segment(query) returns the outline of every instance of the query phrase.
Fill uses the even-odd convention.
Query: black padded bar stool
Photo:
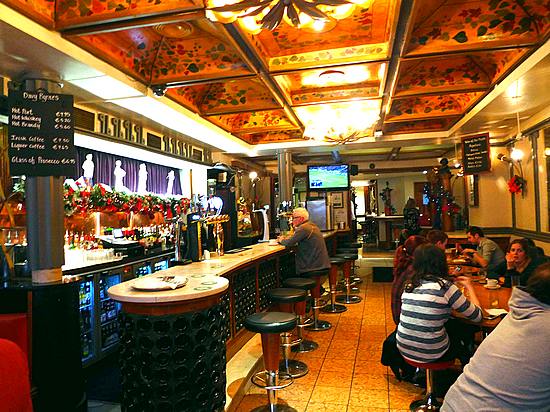
[[[314,288],[310,290],[311,295],[313,299],[313,304],[312,308],[313,312],[313,323],[305,328],[311,331],[324,331],[329,329],[332,327],[331,323],[325,320],[319,319],[319,310],[324,307],[324,302],[321,301],[321,278],[329,274],[329,268],[320,270],[303,273],[302,276],[308,276],[313,279],[314,279],[316,283]]]
[[[306,305],[295,304],[296,313],[298,317],[297,332],[297,337],[302,340],[299,344],[292,347],[292,351],[301,353],[310,352],[317,349],[319,345],[315,342],[310,340],[305,340],[303,337],[303,328],[311,324],[311,320],[306,319]],[[301,289],[307,292],[316,287],[316,280],[309,278],[289,278],[284,281],[284,287]]]
[[[358,254],[345,253],[335,255],[339,258],[345,259],[345,264],[343,265],[343,269],[345,285],[345,295],[340,295],[336,297],[336,301],[340,303],[351,304],[359,303],[363,300],[360,296],[351,294],[351,268],[354,261],[358,258]]]
[[[254,375],[251,380],[257,386],[267,390],[268,398],[268,404],[254,409],[255,412],[265,411],[274,412],[295,412],[296,410],[286,405],[277,405],[277,391],[286,387],[292,384],[293,380],[292,376],[285,372],[279,371],[279,359],[280,333],[285,333],[293,330],[296,326],[296,317],[292,314],[284,312],[262,312],[250,315],[245,318],[244,325],[247,330],[261,334],[263,357],[265,370],[259,372]]]
[[[310,371],[304,362],[290,359],[290,355],[291,347],[299,344],[301,340],[298,338],[292,342],[292,333],[289,331],[281,334],[281,344],[283,351],[283,358],[280,362],[278,369],[289,374],[294,378],[297,378],[305,375]],[[307,292],[301,289],[289,288],[276,288],[269,291],[269,295],[274,303],[279,306],[280,311],[284,312],[293,313],[296,318],[295,306],[305,305]]]
[[[347,249],[353,249],[353,253],[358,253],[358,248],[362,248],[362,244],[359,242],[345,242],[340,245],[338,245],[338,248]],[[356,276],[355,275],[355,267],[359,267],[354,264],[352,268],[352,273],[351,277],[352,281],[352,286],[358,284],[362,283],[363,281],[360,277]],[[338,250],[337,253],[339,253]],[[353,291],[353,286],[352,289]]]
[[[362,283],[361,279],[355,277],[355,261],[351,263],[350,286],[350,292],[356,293],[360,291],[356,284]],[[346,254],[358,255],[357,249],[355,248],[338,247],[336,251],[336,256]],[[345,293],[347,291],[346,286],[345,277],[341,282],[341,286],[339,282],[339,290]]]
[[[330,259],[331,267],[329,273],[329,281],[330,289],[331,303],[322,308],[322,311],[326,313],[341,313],[346,311],[347,309],[344,305],[340,305],[336,304],[337,285],[338,271],[339,267],[341,267],[345,264],[346,260],[338,257],[331,257]]]

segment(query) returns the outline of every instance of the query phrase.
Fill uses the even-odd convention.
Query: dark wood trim
[[[538,174],[539,167],[538,146],[538,142],[539,130],[529,135],[529,139],[531,143],[533,156],[533,181],[535,197],[535,215],[536,231],[541,233],[541,210],[539,180],[539,172]]]
[[[169,315],[200,311],[211,307],[220,302],[220,297],[227,291],[225,290],[214,295],[188,301],[150,303],[128,302],[121,302],[123,311],[127,313],[140,315],[157,316]]]
[[[227,343],[226,348],[226,358],[228,362],[234,355],[238,353],[247,342],[254,337],[255,333],[249,331],[243,328]]]

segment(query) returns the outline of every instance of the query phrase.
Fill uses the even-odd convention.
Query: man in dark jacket
[[[295,208],[292,213],[292,224],[295,230],[293,234],[289,236],[279,236],[277,240],[282,245],[289,247],[297,245],[296,256],[296,270],[297,274],[330,268],[330,262],[328,253],[324,239],[320,230],[315,224],[309,221],[309,212],[304,208]]]

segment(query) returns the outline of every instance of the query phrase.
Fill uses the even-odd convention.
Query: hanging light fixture
[[[212,21],[224,23],[232,23],[238,19],[246,30],[256,33],[263,29],[274,30],[283,20],[288,24],[297,28],[305,28],[314,31],[322,31],[334,26],[336,20],[341,20],[350,16],[357,5],[365,8],[371,0],[206,0],[206,17]]]
[[[338,144],[343,144],[353,142],[371,134],[373,125],[379,120],[380,102],[376,100],[363,101],[333,104],[325,104],[321,105],[296,107],[296,111],[299,117],[305,125],[304,137],[322,142],[328,142]]]

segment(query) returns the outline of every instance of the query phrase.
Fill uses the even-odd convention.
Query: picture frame
[[[343,206],[343,192],[332,192],[331,195],[332,204],[334,208],[342,208]]]

